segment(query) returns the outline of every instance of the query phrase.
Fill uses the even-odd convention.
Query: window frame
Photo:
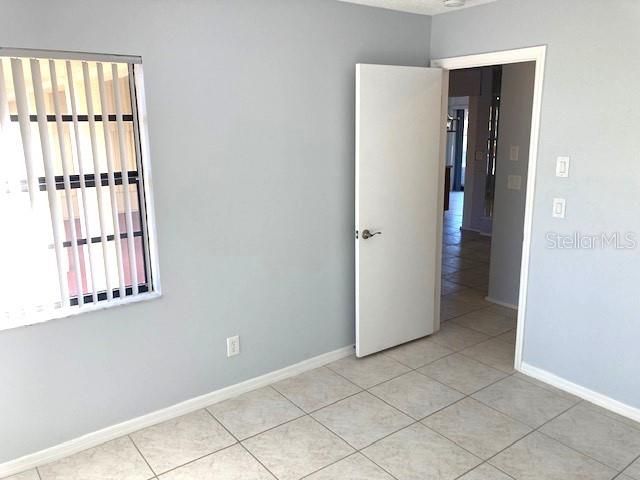
[[[0,331],[43,323],[55,319],[71,317],[89,312],[104,310],[114,307],[138,303],[160,298],[162,294],[160,276],[156,221],[152,181],[147,111],[142,60],[141,56],[103,54],[63,51],[5,48],[0,46],[0,57],[11,57],[71,60],[110,63],[127,63],[129,71],[129,89],[131,97],[133,130],[137,172],[138,193],[146,283],[138,294],[131,296],[132,287],[126,287],[127,295],[121,299],[117,288],[113,289],[115,297],[109,301],[85,302],[82,306],[78,306],[78,296],[71,297],[69,304],[61,307],[44,309],[25,316],[10,317],[0,322]],[[91,299],[91,294],[84,294],[85,300]],[[99,297],[106,296],[106,292],[100,292]]]

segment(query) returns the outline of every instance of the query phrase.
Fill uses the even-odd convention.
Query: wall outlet
[[[231,357],[240,354],[240,341],[239,336],[235,336],[227,338],[227,357]]]

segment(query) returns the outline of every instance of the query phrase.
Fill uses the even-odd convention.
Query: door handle
[[[366,240],[373,237],[377,235],[382,235],[382,232],[378,231],[379,232],[369,232],[371,231],[367,229],[362,232],[362,237],[365,241]]]

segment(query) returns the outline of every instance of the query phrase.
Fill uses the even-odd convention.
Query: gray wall
[[[0,462],[8,460],[353,343],[354,339],[353,209],[354,187],[354,66],[356,62],[421,65],[427,64],[430,18],[323,0],[109,0],[65,0],[3,0],[0,18],[0,46],[137,54],[144,59],[164,298],[159,300],[50,322],[42,325],[0,332]],[[243,354],[230,360],[225,356],[225,337],[240,334]]]
[[[547,44],[548,49],[535,199],[524,358],[526,363],[640,409],[640,350],[637,345],[640,334],[638,280],[640,273],[640,255],[638,250],[620,251],[609,249],[581,250],[555,250],[547,248],[545,232],[586,233],[640,231],[640,96],[629,96],[629,86],[640,77],[640,28],[640,2],[633,0],[606,2],[599,0],[501,0],[495,3],[433,18],[431,57],[436,58]],[[573,157],[571,176],[568,180],[555,177],[555,158],[561,154]],[[552,199],[557,196],[567,197],[567,219],[559,220],[551,218]]]
[[[496,168],[496,181],[492,230],[490,276],[488,296],[494,300],[511,305],[517,305],[519,292],[527,178],[535,73],[535,62],[507,65],[503,67],[501,94],[499,134]],[[511,175],[521,176],[521,190],[508,189],[508,179]],[[519,147],[518,161],[511,161],[510,155],[512,147]]]

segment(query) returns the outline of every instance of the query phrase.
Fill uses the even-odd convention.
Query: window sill
[[[98,311],[126,305],[149,301],[160,298],[162,296],[161,292],[148,292],[124,298],[125,299],[115,299],[109,302],[99,302],[96,304],[86,304],[81,307],[69,307],[42,311],[14,319],[10,318],[0,318],[0,332],[6,330],[35,325],[58,319],[71,317],[90,312]]]

